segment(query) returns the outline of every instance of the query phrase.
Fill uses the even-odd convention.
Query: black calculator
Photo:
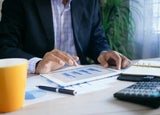
[[[144,105],[148,106],[152,108],[158,108],[160,105],[160,81],[147,81],[149,82],[140,81],[142,82],[138,82],[117,92],[114,95],[115,98],[122,100],[131,102]]]

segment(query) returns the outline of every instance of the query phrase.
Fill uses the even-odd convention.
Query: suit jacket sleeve
[[[99,5],[99,0],[72,0],[72,15],[73,27],[75,39],[76,46],[78,53],[78,57],[79,55],[82,64],[86,64],[87,63],[86,58],[88,57],[92,59],[97,63],[97,58],[100,54],[101,52],[105,50],[107,51],[111,50],[107,42],[107,41],[103,27],[101,21],[101,15]]]
[[[107,51],[111,50],[111,49],[108,44],[106,36],[104,31],[103,28],[101,21],[101,14],[98,1],[100,0],[95,0],[95,4],[94,4],[95,6],[93,15],[91,34],[91,40],[88,52],[89,56],[90,57],[95,60],[96,63],[97,61],[97,59],[101,52],[103,51]]]
[[[5,58],[16,57],[29,59],[33,57],[32,55],[23,51],[23,47],[22,34],[23,34],[25,30],[24,29],[24,19],[21,18],[24,17],[23,10],[21,7],[20,3],[21,2],[17,0],[11,1],[13,0],[5,0],[2,7],[2,16],[0,24],[0,58]]]
[[[0,58],[16,57],[20,57],[24,58],[29,59],[33,57],[38,57],[42,58],[44,54],[54,48],[54,35],[52,15],[50,1],[51,0],[4,0],[2,11],[2,19],[0,23]],[[82,64],[86,64],[86,57],[92,58],[97,63],[97,58],[101,52],[101,51],[106,50],[110,50],[109,46],[106,40],[105,34],[101,22],[101,17],[99,7],[98,0],[72,0],[72,14],[73,28],[76,48]]]

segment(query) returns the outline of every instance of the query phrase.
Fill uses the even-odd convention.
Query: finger
[[[61,68],[65,66],[64,65],[66,64],[62,65],[52,62],[51,65],[51,71],[53,71]]]
[[[44,74],[45,74],[58,69],[63,67],[64,66],[53,62],[49,62],[51,63],[46,63],[46,64],[41,66],[41,68],[39,68],[39,72],[37,73]]]
[[[117,70],[121,69],[121,64],[122,60],[120,56],[119,55],[115,55],[115,58],[114,58],[116,62],[116,69],[119,69]]]
[[[47,54],[43,57],[43,59],[45,63],[50,63],[52,62],[62,65],[66,64],[65,63],[62,59],[54,55],[50,52],[49,53],[45,53]]]
[[[66,63],[66,64],[71,65],[78,65],[76,61],[72,58],[72,56],[65,52],[63,52],[59,50],[56,50],[52,51],[52,54],[58,57]]]
[[[121,68],[121,64],[122,60],[119,53],[115,51],[113,51],[105,53],[105,55],[107,62],[111,59],[115,61],[116,67],[116,69],[120,70],[119,69]]]
[[[77,66],[78,66],[78,63],[77,62],[79,61],[79,57],[77,56],[72,56],[72,57],[74,60],[74,65]]]
[[[36,70],[36,73],[47,73],[53,70],[55,70],[59,68],[64,66],[65,64],[62,60],[57,57],[53,55],[51,54],[53,53],[46,53],[42,60],[38,63]]]
[[[116,63],[116,69],[119,69],[117,70],[121,69],[121,64],[122,60],[120,56],[118,55],[120,54],[114,53],[112,57],[115,61]]]
[[[131,61],[126,57],[122,55],[121,54],[122,60],[122,68],[125,68],[130,65]]]
[[[79,61],[79,57],[77,56],[72,56],[72,57],[75,61]]]
[[[74,57],[69,54],[65,52],[62,53],[69,59],[68,63],[69,62],[68,64],[70,65],[77,66],[78,65],[77,60],[78,60],[80,59],[76,56]]]
[[[108,64],[106,60],[105,59],[104,55],[100,55],[98,58],[98,61],[103,67],[108,68],[109,65]]]

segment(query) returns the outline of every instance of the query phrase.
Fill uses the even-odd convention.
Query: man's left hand
[[[97,60],[98,60],[98,61],[102,66],[106,68],[110,66],[111,65],[117,66],[116,67],[116,69],[120,70],[119,69],[127,67],[131,62],[128,58],[123,55],[122,54],[115,51],[103,51],[100,55]]]

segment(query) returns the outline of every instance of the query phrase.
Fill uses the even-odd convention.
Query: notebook
[[[141,60],[135,63],[131,66],[123,71],[122,74],[133,75],[144,75],[159,76],[160,78],[160,61],[153,61]]]

